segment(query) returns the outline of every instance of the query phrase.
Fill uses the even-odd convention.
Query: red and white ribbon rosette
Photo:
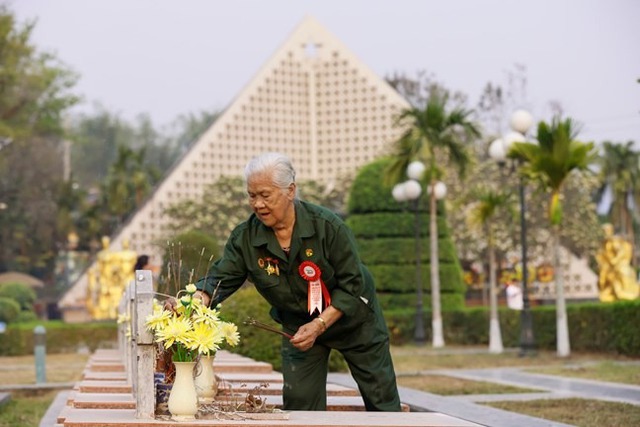
[[[322,303],[323,297],[324,299],[325,307],[331,304],[331,298],[327,289],[321,278],[321,272],[318,266],[314,263],[310,261],[303,261],[299,267],[299,272],[302,278],[307,281],[309,285],[308,290],[308,309],[311,315],[316,309],[321,313],[323,308]]]

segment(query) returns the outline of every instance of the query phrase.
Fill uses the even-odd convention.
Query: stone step
[[[87,369],[82,374],[83,380],[106,381],[126,381],[127,377],[126,373],[122,372],[98,372]]]
[[[125,366],[120,362],[90,362],[88,365],[88,369],[93,372],[125,372]]]
[[[84,409],[136,409],[136,401],[133,395],[129,393],[71,393],[67,403],[75,408]]]
[[[83,393],[132,393],[132,385],[124,381],[113,381],[105,380],[101,381],[95,380],[85,380],[78,383],[77,382],[76,389]]]

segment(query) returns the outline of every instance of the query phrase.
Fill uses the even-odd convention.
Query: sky
[[[508,72],[518,64],[526,66],[526,96],[519,98],[517,107],[526,108],[538,120],[551,120],[551,101],[561,104],[564,113],[582,124],[581,140],[622,142],[633,140],[640,146],[640,1],[625,0],[245,0],[2,0],[21,22],[37,19],[32,41],[40,49],[53,52],[81,77],[75,89],[84,97],[78,111],[93,112],[97,103],[131,121],[140,113],[148,113],[156,126],[167,126],[181,114],[219,110],[228,106],[307,14],[311,16],[342,41],[360,60],[382,78],[398,72],[414,75],[424,69],[450,89],[468,94],[470,108],[474,108],[485,85],[489,82],[506,85]]]

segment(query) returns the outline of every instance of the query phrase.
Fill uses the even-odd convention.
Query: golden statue
[[[87,308],[95,320],[116,319],[118,307],[126,285],[134,278],[133,267],[137,259],[136,252],[129,250],[128,241],[123,242],[123,251],[111,251],[110,246],[110,240],[109,236],[102,236],[102,248],[98,253],[96,259],[96,266],[89,269],[88,274],[89,286],[87,298]]]
[[[603,243],[596,255],[596,259],[600,269],[598,282],[601,302],[610,302],[618,300],[632,300],[637,298],[640,293],[640,287],[638,284],[635,271],[631,265],[631,261],[633,253],[633,245],[621,237],[614,234],[614,230],[612,224],[604,224],[603,229],[605,236]]]

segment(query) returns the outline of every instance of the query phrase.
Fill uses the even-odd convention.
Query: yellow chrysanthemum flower
[[[224,339],[224,338],[217,327],[211,327],[203,323],[194,324],[194,327],[190,334],[190,343],[189,348],[196,351],[200,354],[209,354],[220,349],[219,345]]]
[[[168,349],[176,342],[185,344],[189,342],[188,334],[193,326],[189,318],[174,316],[167,321],[163,328],[156,330],[157,342],[162,342],[165,348]]]
[[[155,312],[147,317],[145,320],[147,329],[151,331],[155,331],[159,329],[164,328],[167,323],[172,316],[172,313],[166,310],[160,310],[159,312]]]
[[[237,345],[240,337],[235,324],[222,321],[220,317],[220,305],[214,308],[205,307],[199,298],[192,298],[197,289],[194,284],[189,284],[176,295],[179,303],[174,305],[172,309],[164,309],[164,306],[154,299],[153,304],[153,313],[146,318],[146,327],[154,333],[155,341],[162,344],[165,349],[171,349],[174,361],[194,361],[199,354],[214,354],[220,349],[220,345],[224,342],[232,346]]]
[[[201,305],[202,306],[197,306],[194,313],[193,318],[194,323],[203,323],[213,327],[220,322],[217,311]]]
[[[235,324],[228,322],[224,322],[221,326],[222,334],[225,338],[226,342],[231,346],[236,346],[239,342],[240,336],[238,332],[237,327]]]

